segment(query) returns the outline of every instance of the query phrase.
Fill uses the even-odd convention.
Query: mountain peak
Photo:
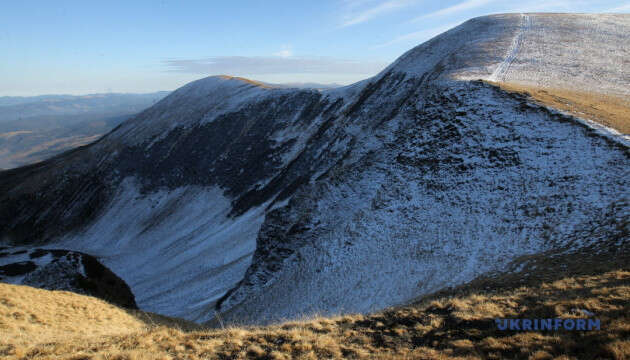
[[[164,136],[175,127],[189,126],[196,122],[206,123],[220,115],[238,109],[242,104],[269,96],[273,93],[282,93],[289,90],[277,89],[257,81],[225,75],[218,75],[204,78],[191,82],[176,90],[164,99],[134,118],[124,123],[117,131],[113,132],[109,138],[117,142],[122,141],[129,144],[137,144],[141,142],[148,141],[158,135]]]
[[[254,80],[236,76],[227,75],[223,74],[224,75],[214,75],[210,76],[197,80],[190,82],[182,88],[185,88],[189,86],[194,87],[203,87],[210,88],[219,86],[223,86],[227,87],[229,86],[233,87],[252,86],[266,89],[270,89],[274,87],[268,84]]]
[[[630,72],[630,46],[618,46],[628,42],[627,35],[630,31],[630,14],[570,14],[520,13],[516,14],[496,14],[474,18],[410,50],[382,72],[397,71],[415,75],[425,75],[434,79],[476,80],[480,79],[498,82],[518,83],[541,87],[596,89],[600,92],[621,95],[630,95],[630,89],[627,85]]]
[[[270,88],[274,87],[270,85],[265,83],[254,80],[236,76],[225,75],[221,75],[218,77],[228,80],[235,80],[246,83],[250,85],[256,86],[264,88]]]

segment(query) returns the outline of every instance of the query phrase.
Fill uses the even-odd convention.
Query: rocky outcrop
[[[97,297],[122,307],[137,309],[135,298],[128,285],[119,277],[92,256],[78,252],[56,249],[40,249],[16,250],[9,252],[0,253],[0,281],[16,283],[51,290],[64,290]]]

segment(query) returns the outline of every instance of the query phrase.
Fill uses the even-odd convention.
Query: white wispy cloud
[[[272,55],[282,57],[284,58],[293,56],[293,52],[291,46],[289,45],[284,45],[281,50],[272,54]]]
[[[381,2],[368,8],[361,6],[367,3],[370,4],[373,2],[361,1],[363,2],[350,2],[348,8],[351,9],[350,13],[345,16],[343,21],[340,27],[345,27],[360,24],[384,14],[410,6],[418,2],[416,0],[388,0],[390,1]],[[361,10],[356,10],[356,8],[361,8]]]
[[[374,46],[374,48],[379,48],[388,46],[393,44],[407,42],[413,42],[417,44],[421,43],[434,37],[460,24],[459,22],[455,22],[433,28],[425,29],[409,33],[398,36],[391,40],[381,44]]]
[[[622,5],[608,10],[605,12],[617,12],[630,11],[630,3],[626,3],[628,4]]]
[[[292,51],[289,49],[283,49],[285,50],[281,50],[275,53],[273,53],[273,55],[283,57],[288,57],[292,56]]]
[[[167,67],[166,71],[171,72],[205,74],[226,74],[239,76],[252,75],[279,74],[354,74],[371,74],[376,73],[388,65],[384,62],[374,61],[349,60],[326,57],[295,57],[291,56],[285,57],[275,56],[263,57],[225,56],[220,56],[200,59],[163,60],[163,64]]]
[[[351,10],[354,9],[364,6],[368,4],[373,4],[376,2],[382,1],[380,0],[343,0],[341,1],[346,8]]]
[[[421,16],[414,19],[412,21],[434,17],[444,16],[447,15],[451,15],[455,13],[480,7],[497,1],[498,0],[467,0],[462,2],[455,5],[438,10]]]

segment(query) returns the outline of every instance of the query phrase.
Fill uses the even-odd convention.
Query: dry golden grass
[[[526,85],[510,83],[491,83],[507,91],[513,92],[526,93],[534,100],[547,106],[568,112],[575,116],[593,121],[614,129],[624,134],[630,134],[630,98],[619,96],[603,94],[594,91],[590,92],[556,88],[539,88]]]
[[[246,83],[263,88],[267,88],[268,89],[273,87],[264,83],[257,81],[241,77],[238,77],[226,75],[220,75],[221,78],[228,79],[232,79],[239,80]]]
[[[64,291],[50,291],[24,286],[4,284],[0,283],[0,355],[10,346],[16,349],[22,349],[38,343],[81,341],[92,338],[97,338],[108,335],[120,335],[140,332],[159,325],[167,325],[174,328],[190,329],[200,327],[191,323],[180,320],[138,311],[122,309],[99,299]]]
[[[511,358],[550,359],[599,358],[630,359],[630,263],[627,251],[612,253],[532,256],[519,259],[517,263],[525,261],[535,270],[526,270],[521,273],[482,277],[465,286],[439,293],[413,304],[370,315],[346,315],[334,317],[320,317],[263,327],[231,327],[224,329],[207,329],[184,321],[120,309],[96,299],[66,292],[54,292],[26,287],[0,284],[0,357],[15,359],[49,358],[58,359],[317,359],[330,358],[379,359],[496,359]],[[583,309],[595,313],[602,326],[600,331],[560,331],[522,332],[498,331],[493,320],[498,317],[533,318],[579,317],[575,309]]]
[[[143,329],[146,325],[124,310],[92,297],[81,296],[72,292],[42,290],[29,287],[4,284],[0,284],[0,329],[2,329],[3,341],[9,340],[21,343],[31,342],[35,333],[39,340],[46,341],[74,336],[82,336],[88,333],[96,335],[104,335],[131,332]]]

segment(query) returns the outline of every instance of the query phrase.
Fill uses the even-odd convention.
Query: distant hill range
[[[112,129],[126,119],[152,105],[170,92],[164,91],[145,94],[96,94],[76,96],[72,95],[47,95],[28,97],[0,97],[0,168],[8,169],[40,161],[69,149],[92,142]]]

